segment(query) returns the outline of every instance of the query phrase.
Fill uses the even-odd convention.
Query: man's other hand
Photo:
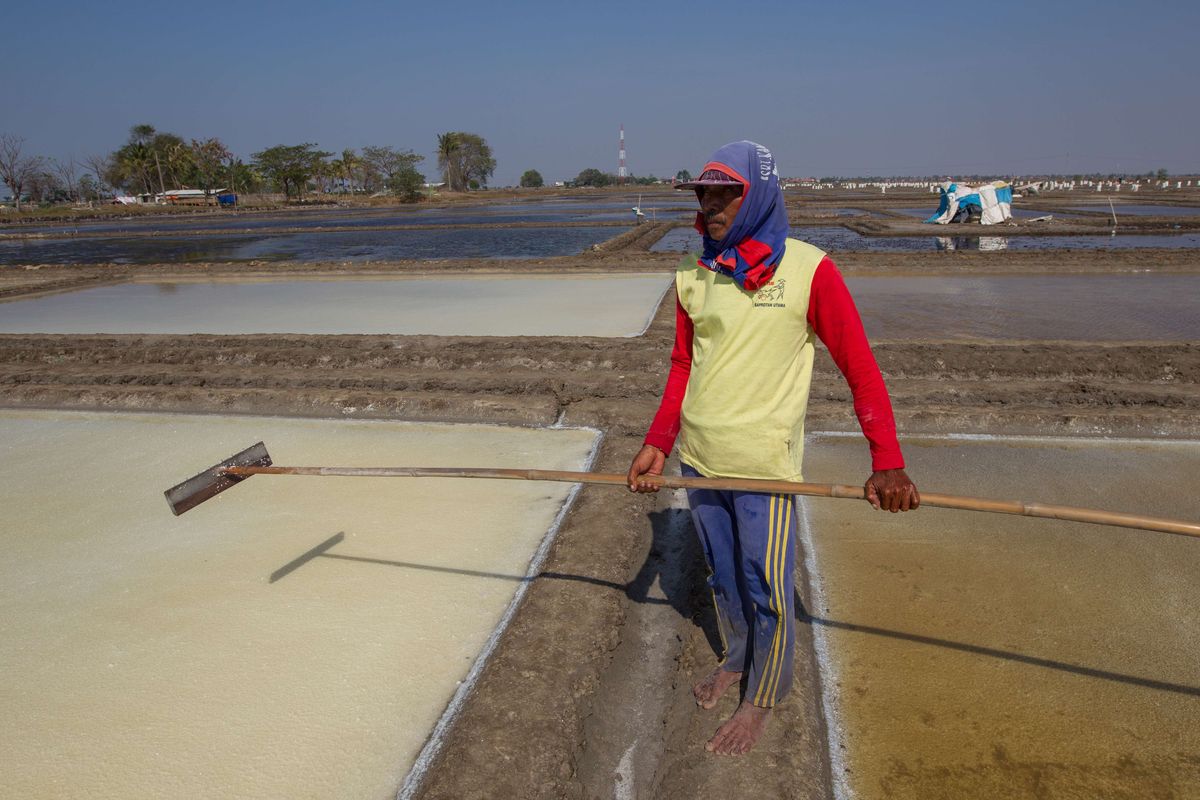
[[[877,510],[883,509],[893,512],[916,510],[920,502],[920,495],[915,485],[902,469],[875,471],[865,483],[866,500]]]
[[[648,475],[662,475],[666,457],[660,449],[648,444],[643,446],[634,458],[628,472],[628,486],[630,491],[646,493],[659,491],[660,486],[643,479]]]

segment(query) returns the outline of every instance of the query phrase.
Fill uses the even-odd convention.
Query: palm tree
[[[352,193],[355,180],[354,169],[360,165],[361,160],[353,149],[348,148],[343,150],[341,160],[333,162],[335,164],[340,164],[340,172],[343,176],[347,184],[347,187]]]
[[[336,177],[340,183],[342,193],[346,192],[346,182],[344,170],[344,162],[340,159],[335,159],[328,162],[328,168],[331,176]]]
[[[438,164],[443,173],[443,180],[450,191],[459,191],[463,190],[461,178],[458,174],[457,152],[460,147],[460,138],[457,132],[449,132],[438,135]]]
[[[314,165],[312,179],[317,188],[318,193],[324,194],[328,194],[331,186],[332,180],[336,175],[331,163],[323,160],[318,160]]]
[[[133,184],[141,194],[153,191],[153,184],[150,175],[150,171],[153,166],[153,155],[150,148],[142,142],[133,142],[118,152],[119,167],[122,175],[128,180],[132,179]]]
[[[130,132],[130,142],[144,145],[149,143],[156,135],[156,130],[153,125],[145,124],[140,124],[131,127]]]

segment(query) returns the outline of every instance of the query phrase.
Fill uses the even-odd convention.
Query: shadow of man
[[[709,572],[703,556],[700,540],[693,524],[690,511],[684,508],[669,508],[648,513],[651,535],[647,554],[638,572],[625,588],[626,597],[633,603],[654,605],[667,604],[680,616],[688,620],[703,633],[707,646],[715,658],[721,658],[722,643],[711,593],[707,581]],[[794,602],[795,618],[800,625],[810,628],[814,623],[803,601],[799,587],[802,577],[798,571]],[[803,554],[797,541],[796,564],[802,563]]]
[[[651,529],[651,538],[647,554],[639,571],[627,585],[625,591],[629,600],[636,603],[667,603],[680,615],[702,630],[713,653],[720,653],[721,641],[706,581],[707,571],[698,536],[692,523],[690,511],[682,508],[668,508],[647,514]]]

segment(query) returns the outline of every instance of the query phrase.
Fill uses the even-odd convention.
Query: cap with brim
[[[702,173],[698,179],[690,181],[675,184],[674,188],[678,190],[694,189],[709,186],[735,186],[741,188],[742,184],[732,177],[725,173],[715,169],[709,169]]]

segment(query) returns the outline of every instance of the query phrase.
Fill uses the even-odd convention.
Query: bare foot
[[[706,710],[711,709],[716,705],[719,699],[729,687],[740,682],[743,673],[727,671],[718,666],[714,671],[693,687],[693,693],[696,699],[697,705]]]
[[[721,726],[707,743],[705,747],[708,751],[723,755],[741,755],[750,751],[765,731],[767,720],[771,709],[758,707],[747,701],[743,701],[733,715]]]

